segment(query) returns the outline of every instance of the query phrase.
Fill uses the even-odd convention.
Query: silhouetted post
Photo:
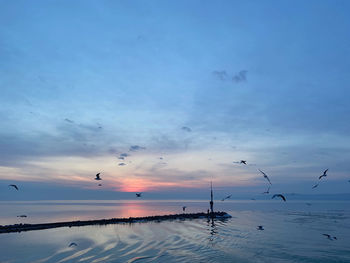
[[[212,181],[211,183],[211,196],[210,207],[211,215],[213,216],[214,211],[213,208],[213,196],[212,185]]]

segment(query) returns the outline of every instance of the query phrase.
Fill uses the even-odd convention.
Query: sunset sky
[[[195,198],[213,182],[218,198],[227,194],[255,195],[265,191],[268,185],[258,169],[267,173],[272,181],[272,192],[312,194],[350,193],[350,73],[350,30],[349,1],[187,1],[122,1],[18,0],[8,1],[0,0],[0,198],[41,199],[52,198],[93,199],[134,198],[137,191],[156,198]],[[326,168],[329,174],[316,189],[311,189]],[[94,178],[99,171],[102,179],[100,188]],[[20,191],[9,188],[9,184],[18,184]],[[247,159],[247,165],[235,163]]]

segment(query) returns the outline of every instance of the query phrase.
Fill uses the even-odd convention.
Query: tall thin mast
[[[210,208],[212,215],[214,213],[213,206],[213,194],[212,185],[212,181],[211,184],[211,195]]]

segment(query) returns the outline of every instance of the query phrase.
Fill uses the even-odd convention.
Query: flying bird
[[[231,198],[232,194],[225,197],[226,198],[221,199],[221,201],[225,201],[227,199]]]
[[[327,175],[327,171],[330,169],[326,169],[322,175],[320,176],[319,177],[319,181],[322,177],[326,177]]]
[[[337,240],[337,237],[333,236],[333,238],[331,235],[327,234],[321,234],[325,236],[330,240]]]
[[[312,188],[313,189],[317,187],[318,187],[319,183],[315,184]]]
[[[270,189],[270,185],[267,190],[268,191],[266,191],[261,194],[269,194]]]
[[[246,165],[247,163],[246,162],[248,161],[244,160],[239,161],[241,162],[239,163],[244,164]]]
[[[136,197],[141,197],[142,193],[136,193]]]
[[[183,205],[182,209],[185,213],[185,209],[188,207],[184,206]]]
[[[16,217],[26,218],[28,216],[26,215],[20,215]]]
[[[266,174],[262,171],[259,169],[258,169],[263,175],[264,178],[267,179],[268,182],[272,185],[271,181],[270,180],[267,175],[268,174]]]
[[[20,189],[16,186],[18,185],[12,184],[10,184],[9,187],[13,187],[14,188],[18,191]]]
[[[284,201],[286,201],[286,198],[281,194],[274,194],[272,197],[273,200],[275,197],[279,197]]]
[[[125,166],[126,164],[122,162],[122,163],[117,164],[120,166]]]
[[[96,176],[95,180],[102,180],[100,177],[100,173],[97,173]]]
[[[260,224],[257,228],[257,230],[264,230],[263,226],[261,225]]]
[[[77,246],[77,244],[73,242],[69,244],[69,247],[76,246]]]

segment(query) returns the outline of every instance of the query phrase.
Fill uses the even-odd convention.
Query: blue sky
[[[222,194],[231,192],[253,194],[266,190],[266,182],[257,169],[261,169],[270,175],[275,192],[318,193],[348,193],[350,185],[349,95],[350,41],[349,1],[58,1],[0,1],[0,123],[0,176],[3,188],[8,192],[7,186],[11,181],[24,187],[38,184],[38,190],[53,187],[56,192],[82,191],[92,198],[108,196],[113,193],[141,191],[151,193],[182,193],[206,188],[211,179]],[[311,187],[327,167],[330,175],[312,192]],[[98,171],[102,174],[103,186],[98,188],[93,178]],[[249,165],[243,166],[232,162],[246,159]],[[130,154],[123,160],[117,158],[123,153]],[[131,152],[130,147],[136,145],[141,147]]]

